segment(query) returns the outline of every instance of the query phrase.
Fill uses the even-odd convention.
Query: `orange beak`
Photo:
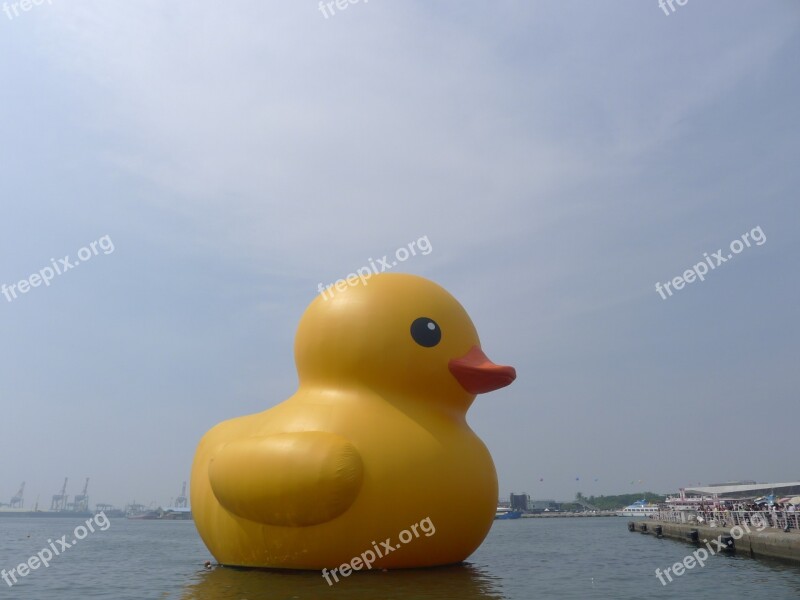
[[[450,371],[463,388],[471,394],[486,393],[509,385],[516,379],[516,372],[513,367],[497,365],[490,360],[483,352],[480,347],[476,345],[471,348],[467,354],[462,357],[450,360],[448,364]]]

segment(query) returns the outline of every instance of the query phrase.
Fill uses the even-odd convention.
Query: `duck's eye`
[[[441,329],[435,321],[426,317],[420,317],[411,324],[410,331],[415,342],[424,347],[432,347],[438,344],[441,339]]]

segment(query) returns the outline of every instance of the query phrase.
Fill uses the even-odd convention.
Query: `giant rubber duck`
[[[476,396],[508,385],[516,378],[514,368],[493,364],[483,352],[476,329],[464,308],[442,287],[419,276],[385,272],[365,280],[351,280],[347,289],[315,298],[301,318],[295,340],[295,358],[300,385],[294,395],[266,411],[225,421],[208,431],[199,444],[192,469],[191,497],[194,520],[202,539],[219,563],[230,566],[291,569],[329,569],[349,564],[353,570],[424,567],[462,562],[482,543],[494,519],[498,494],[496,471],[488,449],[467,424],[466,413]]]

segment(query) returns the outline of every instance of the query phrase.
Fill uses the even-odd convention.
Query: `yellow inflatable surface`
[[[328,297],[317,296],[301,318],[294,346],[300,386],[293,396],[267,411],[222,422],[204,435],[197,450],[191,477],[191,498],[195,524],[206,545],[221,565],[301,569],[339,568],[334,577],[367,568],[410,568],[461,562],[481,544],[493,522],[498,494],[496,472],[487,448],[466,424],[466,413],[476,395],[508,385],[516,378],[514,368],[496,365],[483,354],[475,327],[463,307],[444,289],[423,277],[387,272]]]

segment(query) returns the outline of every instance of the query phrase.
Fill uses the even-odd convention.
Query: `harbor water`
[[[10,587],[0,580],[0,598],[43,600],[113,599],[236,600],[284,599],[434,600],[569,599],[711,598],[788,600],[800,598],[800,566],[733,555],[716,555],[663,586],[654,574],[682,560],[696,548],[688,543],[628,532],[625,518],[595,518],[518,519],[495,522],[485,542],[464,565],[436,569],[384,572],[357,572],[329,587],[319,572],[272,572],[203,567],[206,560],[213,560],[199,538],[191,521],[135,521],[113,518],[106,530],[78,531],[83,539],[75,540],[75,529],[86,520],[13,518],[0,520],[0,568],[9,571],[46,548],[56,547],[61,553],[51,559],[48,568],[40,565]],[[59,540],[63,538],[71,547],[63,549]]]

